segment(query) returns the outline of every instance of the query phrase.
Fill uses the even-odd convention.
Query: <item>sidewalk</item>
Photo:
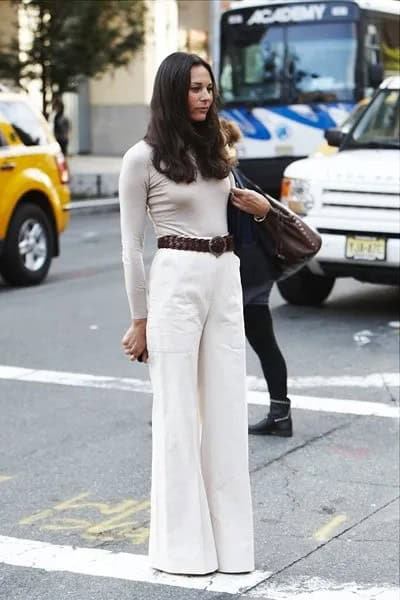
[[[122,157],[111,156],[83,155],[75,155],[68,158],[68,162],[71,176],[70,185],[72,200],[78,200],[106,198],[116,198],[118,194],[118,178],[122,160]]]

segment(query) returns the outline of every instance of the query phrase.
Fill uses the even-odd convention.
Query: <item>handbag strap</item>
[[[233,168],[235,169],[232,169],[235,180],[239,182],[239,184],[243,186],[243,183],[248,183],[251,188],[260,193],[265,197],[268,199],[268,194],[261,188],[252,180],[248,177],[237,167]]]
[[[245,187],[244,183],[249,185],[248,186],[258,192],[262,195],[268,200],[272,200],[276,203],[280,202],[267,194],[252,180],[245,175],[238,167],[232,169],[235,182],[239,183],[239,187]],[[275,210],[276,219],[274,223],[275,228],[278,230],[279,235],[277,236],[278,240],[277,242],[276,253],[279,259],[282,257],[282,238],[281,233],[283,225],[282,218],[282,214],[279,210]],[[257,224],[262,227],[264,222]]]

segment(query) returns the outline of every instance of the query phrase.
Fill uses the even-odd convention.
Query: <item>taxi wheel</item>
[[[54,238],[52,228],[45,211],[37,205],[30,203],[25,203],[18,207],[10,223],[0,264],[0,270],[3,277],[9,284],[20,286],[39,284],[47,275],[54,252]]]
[[[321,304],[326,300],[333,288],[335,281],[335,277],[326,277],[312,274],[307,268],[304,268],[286,279],[279,281],[277,285],[281,295],[289,304],[308,306],[317,306]]]

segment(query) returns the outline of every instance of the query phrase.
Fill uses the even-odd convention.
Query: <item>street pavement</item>
[[[36,288],[14,289],[0,285],[0,600],[178,600],[256,598],[266,600],[399,600],[399,433],[396,407],[399,400],[399,292],[396,288],[363,284],[350,280],[339,281],[327,303],[321,308],[303,308],[286,305],[275,289],[271,302],[277,336],[288,362],[291,395],[294,399],[294,436],[290,439],[250,437],[250,459],[256,542],[256,572],[249,575],[218,575],[211,577],[177,577],[154,573],[147,564],[151,454],[151,389],[146,366],[127,361],[119,343],[129,321],[120,260],[119,215],[115,212],[91,213],[76,211],[62,240],[61,257],[54,262],[47,282]],[[253,422],[265,415],[267,396],[256,356],[248,349],[249,420]],[[149,233],[144,257],[149,266],[155,238]]]

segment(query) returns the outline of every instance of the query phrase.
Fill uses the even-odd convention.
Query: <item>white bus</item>
[[[221,116],[237,122],[244,135],[238,147],[241,167],[247,175],[270,193],[278,193],[283,170],[290,162],[306,156],[315,151],[323,139],[324,130],[339,125],[358,101],[371,95],[385,76],[399,72],[400,2],[396,0],[290,0],[282,1],[238,0],[221,16],[220,47],[220,72],[219,83],[222,105]]]

